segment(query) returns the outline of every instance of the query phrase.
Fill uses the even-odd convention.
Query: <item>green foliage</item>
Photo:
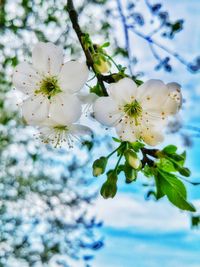
[[[165,147],[162,151],[167,154],[170,155],[176,153],[177,149],[178,148],[174,145],[169,145]]]
[[[142,149],[145,145],[144,144],[138,141],[134,141],[136,142],[130,143],[130,145],[133,149],[135,152],[139,152],[141,148]]]
[[[158,199],[166,195],[170,202],[179,208],[183,210],[193,211],[192,212],[196,211],[193,205],[186,201],[187,195],[186,190],[184,184],[174,175],[168,172],[163,171],[162,169],[158,168],[155,175],[157,191],[157,197]]]
[[[113,154],[117,153],[118,159],[115,168],[116,173],[119,174],[123,173],[125,177],[125,182],[129,184],[137,180],[138,174],[141,173],[150,180],[153,179],[155,182],[156,192],[150,190],[148,196],[154,195],[156,198],[158,200],[166,196],[172,204],[180,209],[189,211],[194,212],[196,211],[193,205],[187,201],[187,194],[185,186],[181,180],[180,181],[181,177],[177,176],[177,173],[183,176],[188,177],[190,176],[190,170],[184,166],[186,158],[186,153],[184,152],[180,154],[177,153],[177,147],[173,145],[168,145],[162,150],[153,150],[145,148],[144,144],[139,141],[131,143],[129,142],[123,142],[118,139],[113,137],[114,141],[120,145],[111,153],[106,157],[107,161]],[[113,184],[109,179],[103,184],[101,192],[104,198],[110,197],[114,197],[117,191],[116,189],[117,178]],[[141,158],[141,154],[143,157],[141,160],[141,165],[139,165],[137,161]],[[124,163],[120,164],[123,158]]]
[[[98,82],[96,85],[90,88],[90,93],[93,93],[100,97],[101,96],[103,96],[104,95],[101,87]]]

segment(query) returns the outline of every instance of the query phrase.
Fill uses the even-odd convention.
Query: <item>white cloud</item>
[[[181,212],[178,208],[174,207],[169,203],[162,200],[158,202],[151,201],[147,201],[131,196],[133,195],[120,193],[113,199],[104,200],[101,196],[97,199],[92,208],[92,212],[96,214],[98,218],[103,220],[105,226],[116,228],[122,228],[131,227],[146,231],[151,230],[151,231],[155,230],[165,232],[170,231],[174,231],[189,230],[190,226],[190,220],[188,214],[185,212]]]

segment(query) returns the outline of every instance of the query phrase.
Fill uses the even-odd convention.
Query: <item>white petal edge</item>
[[[18,64],[15,69],[13,75],[13,80],[12,78],[13,84],[16,88],[18,90],[22,92],[27,95],[29,95],[33,93],[39,86],[39,83],[41,79],[41,77],[37,72],[31,65],[26,62],[25,62]]]
[[[164,140],[164,136],[161,130],[159,129],[152,129],[146,130],[146,129],[142,131],[142,133],[141,137],[145,143],[151,146],[155,146],[163,142]]]
[[[137,133],[136,128],[133,127],[133,125],[123,123],[119,123],[116,127],[116,131],[120,139],[123,141],[135,142],[137,139]]]
[[[117,105],[113,100],[111,97],[99,97],[95,103],[93,107],[94,115],[97,121],[98,121],[102,124],[108,126],[114,126],[120,118],[121,115]]]
[[[165,100],[168,93],[168,91],[167,87],[161,80],[151,79],[150,79],[138,87],[137,95],[137,99],[142,105],[146,105],[148,107],[158,106],[162,106],[163,101]]]
[[[124,78],[122,79],[116,83],[111,84],[109,88],[108,87],[109,94],[113,99],[114,100],[121,105],[126,104],[124,103],[129,103],[130,101],[135,99],[137,92],[137,86],[135,82],[132,79],[128,78]]]
[[[34,68],[42,74],[45,75],[52,75],[50,76],[58,75],[61,69],[61,68],[63,61],[63,51],[61,47],[57,46],[52,43],[48,42],[46,43],[42,42],[38,42],[35,46],[32,52],[32,60]]]
[[[36,96],[30,97],[29,98],[23,101],[22,108],[22,115],[27,123],[31,125],[39,125],[48,118],[49,110],[49,101],[47,98],[40,95]]]
[[[166,101],[163,106],[164,111],[168,114],[171,115],[173,115],[177,113],[181,107],[182,103],[182,100],[181,87],[178,83],[172,82],[167,84],[168,92],[168,96]]]
[[[82,109],[80,100],[74,95],[72,95],[64,93],[60,93],[58,94],[52,98],[50,106],[49,113],[50,118],[58,124],[63,125],[68,125],[73,123],[77,121],[81,116],[81,111]]]
[[[60,73],[58,77],[60,86],[62,91],[67,92],[72,94],[77,92],[81,90],[81,89],[87,81],[89,75],[89,71],[87,66],[86,63],[82,63],[77,61],[68,61],[70,62],[66,62],[62,67]]]

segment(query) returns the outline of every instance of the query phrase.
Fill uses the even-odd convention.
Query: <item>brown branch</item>
[[[144,147],[144,148],[141,149],[142,155],[143,153],[142,165],[143,167],[147,164],[152,167],[153,165],[154,167],[154,161],[148,157],[150,156],[154,158],[158,158],[157,153],[160,151],[157,149],[148,149]]]
[[[107,96],[108,96],[108,94],[106,88],[104,84],[104,79],[102,74],[97,73],[94,67],[94,61],[93,61],[91,53],[89,49],[85,47],[84,43],[83,42],[83,38],[85,35],[85,33],[83,33],[79,25],[78,20],[78,15],[74,7],[73,0],[68,0],[67,3],[67,9],[70,19],[72,23],[73,28],[75,31],[81,45],[86,57],[88,67],[90,68],[91,67],[93,71],[96,75],[98,81],[102,89],[104,95]]]

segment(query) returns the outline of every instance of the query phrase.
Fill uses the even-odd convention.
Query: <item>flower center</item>
[[[137,100],[132,101],[134,102],[129,103],[124,106],[124,111],[129,117],[134,118],[139,117],[142,113],[142,109],[141,105],[137,102]]]
[[[55,126],[53,127],[55,131],[61,132],[64,131],[68,131],[68,127],[67,126],[59,125],[57,126]]]
[[[129,117],[134,119],[135,120],[135,124],[138,125],[138,117],[140,117],[142,113],[142,108],[140,104],[139,104],[137,100],[132,101],[131,103],[127,103],[124,107],[124,111]]]
[[[35,94],[41,93],[48,97],[49,99],[53,96],[54,96],[58,93],[62,92],[62,91],[59,86],[58,83],[58,81],[56,77],[54,76],[50,76],[52,77],[46,77],[42,80],[40,84],[40,88],[34,92],[37,93]]]

